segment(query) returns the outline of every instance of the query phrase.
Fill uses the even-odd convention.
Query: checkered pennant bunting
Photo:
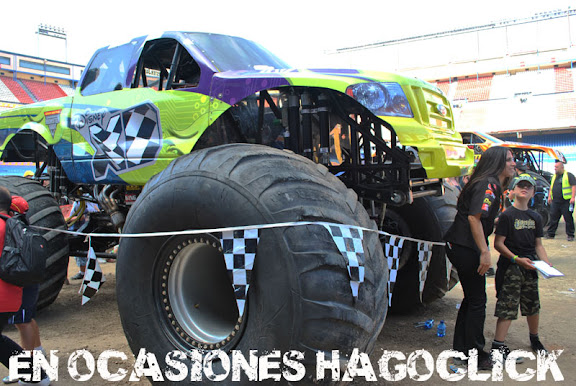
[[[330,233],[341,254],[347,259],[347,266],[350,279],[350,285],[354,298],[358,298],[359,286],[364,280],[365,271],[364,262],[364,250],[362,242],[363,238],[363,233],[361,229],[343,225],[322,224]]]
[[[400,255],[403,244],[405,239],[394,235],[390,235],[387,242],[385,242],[385,255],[387,259],[389,271],[388,292],[389,302],[389,306],[391,306],[391,302],[393,290],[397,277],[399,267]]]
[[[422,242],[418,242],[418,250],[419,272],[419,288],[420,298],[422,301],[422,295],[427,276],[430,260],[432,256],[432,251],[433,245],[429,243]]]
[[[244,230],[228,231],[214,233],[214,236],[219,238],[221,243],[225,260],[227,271],[232,284],[237,304],[240,318],[243,316],[248,291],[251,279],[251,275],[254,265],[259,237],[259,229]]]
[[[86,304],[98,291],[101,286],[106,280],[105,276],[103,274],[100,266],[97,259],[94,250],[90,245],[88,253],[88,259],[87,264],[85,269],[85,273],[83,281],[81,285],[80,292],[82,295],[82,305]]]

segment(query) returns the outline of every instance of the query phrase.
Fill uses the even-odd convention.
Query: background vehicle
[[[557,159],[565,163],[566,161],[565,156],[559,150],[545,146],[516,142],[504,141],[485,133],[475,132],[461,132],[463,143],[474,149],[475,157],[479,157],[485,150],[491,146],[501,146],[509,148],[512,152],[516,161],[524,163],[528,168],[527,173],[533,176],[537,183],[536,192],[534,198],[530,203],[530,207],[538,212],[542,216],[544,225],[547,225],[549,221],[549,208],[547,200],[552,176],[551,172],[544,170],[544,165],[545,161],[552,162]],[[505,205],[510,205],[509,200]]]
[[[2,161],[36,161],[36,179],[45,182],[57,201],[91,199],[102,207],[101,217],[92,215],[85,231],[139,233],[215,228],[295,221],[326,221],[388,230],[396,234],[437,241],[455,213],[455,188],[444,186],[442,178],[466,174],[474,159],[454,128],[451,107],[439,89],[425,82],[392,74],[344,70],[294,70],[257,44],[240,38],[213,34],[169,32],[159,37],[139,37],[124,45],[97,50],[87,67],[75,96],[27,106],[0,114]],[[365,233],[365,279],[357,299],[351,296],[346,264],[325,228],[312,226],[262,230],[245,313],[240,315],[215,236],[211,235],[121,239],[117,267],[117,290],[120,313],[128,341],[134,350],[144,347],[157,354],[177,349],[296,349],[304,351],[361,349],[369,352],[386,317],[388,270],[377,235]],[[417,253],[414,247],[405,247],[393,297],[399,308],[419,302]],[[447,287],[445,254],[442,248],[435,248],[423,297],[428,300],[442,296]],[[92,244],[101,256],[116,240],[95,237]],[[340,153],[334,162],[330,133],[339,126]],[[77,239],[70,240],[71,255],[81,254],[86,247]],[[12,190],[18,193],[21,178],[3,177]]]

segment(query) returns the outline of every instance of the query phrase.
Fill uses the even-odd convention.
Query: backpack
[[[43,280],[48,254],[47,241],[43,236],[29,226],[27,219],[23,214],[16,213],[11,217],[1,214],[0,216],[6,223],[6,228],[4,246],[0,256],[0,279],[17,286],[23,287],[39,283]]]

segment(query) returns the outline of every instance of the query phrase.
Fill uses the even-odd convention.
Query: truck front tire
[[[134,353],[143,348],[155,353],[159,360],[169,351],[198,349],[204,352],[217,349],[266,352],[272,350],[297,350],[306,353],[305,365],[313,366],[316,352],[338,350],[343,356],[354,348],[367,352],[371,351],[384,322],[387,310],[387,268],[376,233],[364,232],[365,280],[360,286],[358,298],[352,296],[346,261],[338,250],[327,230],[320,224],[262,229],[243,318],[239,317],[231,284],[228,279],[218,239],[209,234],[135,238],[123,238],[120,243],[117,265],[117,294],[121,320],[128,341]],[[291,153],[257,145],[233,144],[204,149],[179,158],[149,182],[129,213],[124,230],[128,234],[216,228],[301,221],[323,221],[375,228],[356,196],[324,167]],[[310,368],[305,374],[312,377],[315,373]]]

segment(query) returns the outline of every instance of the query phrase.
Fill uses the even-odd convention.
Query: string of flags
[[[359,297],[359,288],[364,281],[365,273],[365,258],[363,242],[365,232],[376,232],[385,236],[384,251],[389,270],[388,293],[388,301],[391,306],[393,290],[396,282],[400,264],[400,257],[405,241],[417,243],[419,271],[419,290],[421,299],[426,279],[434,245],[444,245],[444,243],[421,240],[390,234],[386,232],[357,226],[322,222],[293,222],[287,223],[270,224],[236,227],[139,234],[86,234],[79,232],[56,230],[65,233],[87,236],[88,240],[92,237],[145,237],[208,233],[212,234],[220,240],[228,275],[232,284],[240,317],[243,315],[252,272],[257,254],[257,248],[260,238],[261,230],[288,226],[317,225],[323,226],[330,234],[336,247],[346,261],[351,291],[354,298]],[[92,247],[89,244],[88,261],[84,278],[80,290],[83,305],[95,295],[106,280]],[[446,259],[446,272],[447,282],[450,281],[451,263]],[[50,228],[36,227],[47,230]]]

